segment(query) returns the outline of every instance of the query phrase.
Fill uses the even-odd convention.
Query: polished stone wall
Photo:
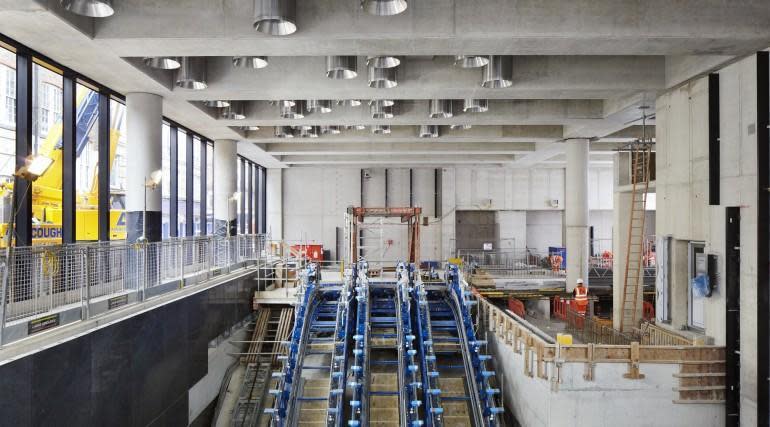
[[[208,343],[248,315],[251,310],[251,296],[257,282],[243,277],[157,308],[56,346],[4,365],[0,367],[0,425],[19,426],[63,425],[74,426],[108,425],[113,426],[185,426],[188,420],[188,390],[206,374]]]

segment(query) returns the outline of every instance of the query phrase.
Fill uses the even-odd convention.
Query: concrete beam
[[[765,2],[753,0],[701,0],[625,2],[585,0],[523,1],[494,0],[472,1],[423,0],[410,6],[403,14],[385,19],[365,14],[355,1],[325,0],[298,3],[297,18],[298,32],[289,37],[265,37],[252,30],[253,2],[246,0],[215,2],[208,0],[123,0],[116,3],[116,15],[109,19],[96,21],[93,36],[122,56],[161,55],[310,55],[345,54],[449,55],[468,53],[550,55],[632,54],[649,55],[679,55],[698,54],[737,55],[765,48],[770,40],[770,11]]]
[[[356,144],[334,143],[329,143],[321,145],[315,143],[297,142],[270,144],[266,150],[268,154],[275,156],[300,155],[307,156],[362,155],[392,154],[408,156],[417,155],[456,155],[460,156],[468,154],[479,155],[514,155],[531,153],[535,148],[535,143],[515,143],[483,142],[472,143],[460,142],[430,142],[423,140],[423,142],[397,143],[381,142],[373,142]]]
[[[513,160],[515,156],[505,155],[448,155],[438,154],[418,155],[394,154],[390,153],[377,155],[339,155],[327,157],[296,155],[281,157],[281,161],[289,166],[298,165],[362,165],[366,164],[373,165],[399,164],[403,167],[409,165],[422,165],[483,164],[505,165]]]

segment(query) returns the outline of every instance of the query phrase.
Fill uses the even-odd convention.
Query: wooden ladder
[[[631,211],[629,223],[625,270],[623,299],[621,305],[620,331],[626,331],[636,327],[639,321],[638,310],[639,305],[638,300],[643,287],[643,280],[644,272],[643,267],[645,243],[644,229],[645,225],[645,210],[650,178],[650,160],[652,153],[650,144],[638,144],[633,147],[631,154],[632,158],[631,173],[632,190]]]

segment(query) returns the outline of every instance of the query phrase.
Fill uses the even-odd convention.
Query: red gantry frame
[[[359,237],[359,224],[363,223],[365,217],[400,217],[402,223],[406,223],[408,227],[408,262],[419,266],[420,254],[420,224],[422,208],[418,207],[369,208],[361,207],[348,207],[348,213],[351,217],[350,239],[351,245],[351,257],[358,253]],[[355,263],[358,260],[348,260]]]

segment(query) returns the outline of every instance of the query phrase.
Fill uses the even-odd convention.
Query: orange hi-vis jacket
[[[588,300],[588,289],[584,286],[577,286],[575,289],[575,302],[579,305],[587,304]]]

